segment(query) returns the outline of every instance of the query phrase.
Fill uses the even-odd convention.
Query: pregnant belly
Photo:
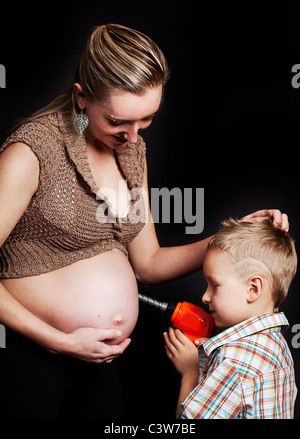
[[[102,253],[92,258],[81,260],[71,265],[55,271],[37,276],[18,279],[7,279],[1,281],[10,293],[31,312],[52,326],[64,332],[69,332],[81,327],[90,327],[106,329],[116,328],[123,332],[121,336],[112,343],[116,344],[130,335],[136,323],[138,315],[138,293],[136,279],[130,264],[124,254],[115,249],[108,252]]]

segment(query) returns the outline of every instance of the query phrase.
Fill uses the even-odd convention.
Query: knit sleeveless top
[[[38,157],[40,170],[38,190],[32,198],[26,210],[5,242],[0,249],[0,278],[16,278],[37,275],[55,270],[81,260],[115,248],[120,250],[127,256],[127,244],[136,237],[145,224],[145,208],[141,189],[143,180],[145,161],[145,144],[140,135],[136,144],[128,143],[125,147],[115,150],[115,157],[124,178],[127,182],[132,198],[124,217],[116,217],[111,213],[109,200],[102,196],[92,176],[88,161],[85,137],[74,134],[70,124],[70,118],[60,113],[56,113],[22,125],[9,137],[0,148],[0,153],[12,143],[21,142],[29,146]]]

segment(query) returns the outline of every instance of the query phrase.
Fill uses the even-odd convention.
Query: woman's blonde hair
[[[109,92],[113,89],[130,92],[141,95],[145,93],[147,89],[166,84],[169,76],[169,69],[165,58],[161,50],[149,37],[138,31],[116,24],[109,24],[102,26],[98,26],[92,29],[84,52],[78,64],[74,78],[74,83],[79,83],[82,87],[85,97],[89,100],[96,100],[104,102]],[[58,96],[49,104],[36,112],[24,122],[30,122],[44,116],[58,112],[76,114],[78,110],[72,83],[72,86]]]
[[[259,274],[267,278],[270,282],[275,309],[282,303],[286,296],[290,285],[296,273],[297,267],[297,258],[294,241],[288,233],[274,227],[271,221],[267,220],[261,223],[252,223],[235,220],[231,218],[222,222],[223,228],[218,231],[213,237],[208,245],[208,249],[217,249],[226,252],[229,259],[229,264],[239,277],[243,279],[254,274]]]

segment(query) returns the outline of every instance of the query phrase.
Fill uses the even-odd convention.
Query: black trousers
[[[65,355],[53,354],[26,338],[6,328],[6,348],[0,349],[0,419],[122,419],[122,402],[120,376],[116,359],[110,364],[90,364]]]

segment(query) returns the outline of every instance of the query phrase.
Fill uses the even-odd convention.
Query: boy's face
[[[226,253],[214,249],[208,251],[204,262],[203,271],[208,284],[207,288],[201,300],[208,305],[214,319],[217,327],[225,329],[249,318],[249,305],[247,301],[248,289],[248,285],[246,281],[240,279],[229,265]]]

